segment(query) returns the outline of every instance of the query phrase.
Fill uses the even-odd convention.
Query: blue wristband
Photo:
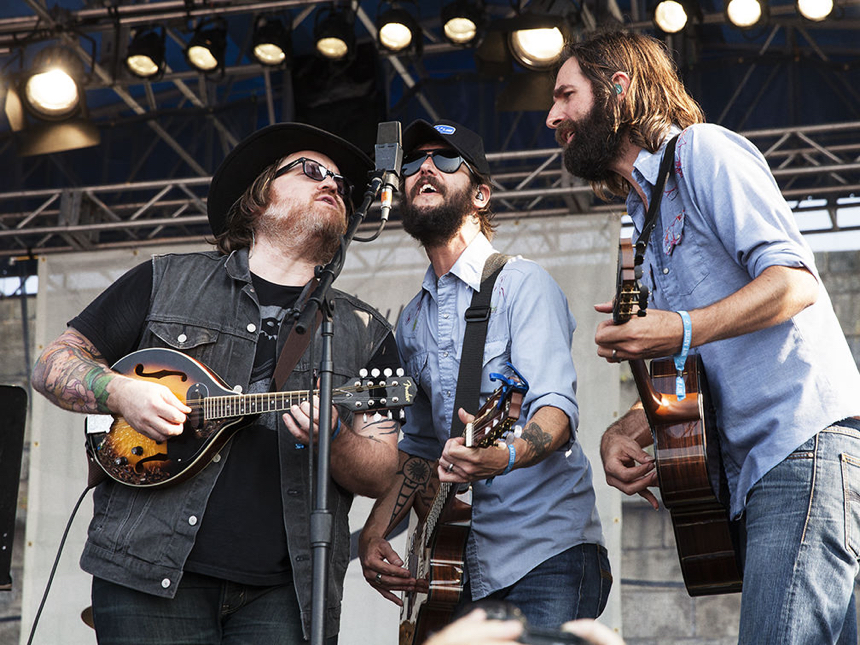
[[[683,326],[683,338],[681,352],[673,357],[676,370],[676,394],[678,401],[683,400],[686,396],[686,389],[683,376],[683,371],[689,351],[691,343],[692,326],[690,317],[687,311],[679,311],[676,313],[681,317]]]
[[[501,475],[505,475],[509,473],[513,468],[514,463],[516,458],[516,451],[515,447],[513,443],[507,445],[509,452],[509,460],[506,468],[502,471]]]
[[[341,422],[338,418],[337,423],[337,424],[331,438],[333,440],[337,437],[341,430]]]
[[[514,444],[506,444],[509,451],[509,460],[507,465],[500,475],[505,475],[509,473],[513,468],[514,463],[516,458],[516,450]],[[495,476],[485,479],[485,485],[490,486],[494,480]]]

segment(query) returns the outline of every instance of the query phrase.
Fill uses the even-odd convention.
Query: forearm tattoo
[[[526,426],[522,433],[521,438],[526,442],[527,448],[522,464],[525,467],[535,464],[543,460],[549,451],[552,443],[552,435],[546,432],[532,419]]]
[[[95,347],[76,335],[64,334],[61,342],[55,342],[45,350],[35,365],[32,379],[36,389],[54,403],[62,408],[78,412],[97,413],[109,413],[107,385],[117,375],[110,370]]]
[[[434,480],[432,462],[418,457],[409,457],[403,463],[401,468],[395,475],[403,477],[403,483],[398,493],[389,523],[393,524],[395,520],[402,511],[409,506],[410,501],[415,497],[413,505],[418,504],[427,507],[432,500],[431,493],[435,487],[431,485]]]

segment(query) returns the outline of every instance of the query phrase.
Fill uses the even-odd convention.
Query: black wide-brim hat
[[[357,207],[361,203],[368,174],[374,167],[370,158],[354,145],[339,137],[316,127],[299,123],[279,123],[260,129],[242,141],[230,152],[217,169],[211,181],[207,201],[208,217],[212,231],[216,236],[226,231],[228,214],[235,203],[266,168],[289,154],[304,150],[316,151],[329,157],[338,167],[340,173],[348,179],[353,186],[352,201]]]

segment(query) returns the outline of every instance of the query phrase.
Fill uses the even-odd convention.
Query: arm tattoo
[[[34,368],[33,379],[34,386],[52,402],[65,409],[79,412],[98,413],[109,413],[107,385],[116,375],[108,367],[95,347],[77,335],[66,333],[62,337],[60,342],[55,342],[47,348],[39,358]]]
[[[357,434],[371,441],[380,442],[379,437],[398,433],[400,425],[397,421],[385,417],[371,422],[363,426],[361,430]]]
[[[522,433],[521,438],[527,443],[527,449],[523,464],[524,467],[530,466],[543,460],[546,456],[552,443],[552,435],[546,432],[532,419],[526,426]]]
[[[433,488],[430,484],[434,480],[432,462],[418,457],[409,457],[403,464],[401,469],[395,475],[403,477],[403,483],[398,493],[389,523],[393,522],[395,518],[407,507],[410,501],[416,494],[424,501],[425,505],[430,502],[427,498],[429,490]]]

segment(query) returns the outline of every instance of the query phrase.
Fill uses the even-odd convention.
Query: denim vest
[[[249,271],[246,249],[226,256],[213,252],[153,257],[153,291],[139,348],[164,347],[182,351],[208,366],[230,386],[248,387],[262,317]],[[107,479],[94,490],[94,517],[80,562],[83,569],[95,576],[154,595],[173,598],[211,492],[230,450],[229,441],[212,462],[190,480],[162,489],[132,488]],[[309,534],[309,519],[312,502],[308,493],[307,450],[297,447],[296,441],[281,422],[279,430],[279,448],[284,519],[295,586],[307,639],[310,629],[312,567]],[[329,291],[333,306],[333,379],[335,386],[358,374],[392,331],[381,314],[357,299],[336,290]],[[349,509],[354,495],[331,481],[328,504],[334,520],[327,594],[325,637],[337,634],[344,578],[350,555]],[[306,388],[312,367],[309,348],[284,386],[285,391]],[[318,364],[322,350],[319,331],[315,337],[314,360]],[[284,326],[279,337],[279,353],[289,330]]]

